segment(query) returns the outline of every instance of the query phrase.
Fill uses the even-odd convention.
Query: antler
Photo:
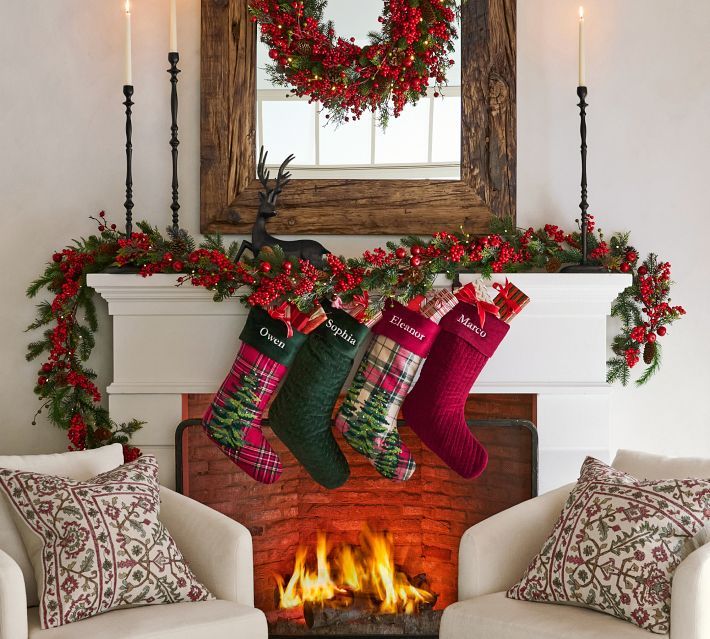
[[[266,190],[268,195],[270,195],[269,185],[270,175],[270,171],[266,169],[266,161],[269,153],[265,151],[263,146],[261,146],[259,160],[257,170],[257,174],[260,181],[263,186]]]
[[[274,188],[269,192],[269,201],[274,205],[278,196],[289,182],[292,174],[288,171],[286,171],[287,166],[296,158],[292,153],[284,160],[279,169]]]

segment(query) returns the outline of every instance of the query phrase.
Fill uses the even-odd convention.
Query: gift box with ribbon
[[[307,313],[302,312],[293,304],[285,302],[279,306],[268,310],[270,317],[283,321],[287,328],[287,336],[290,338],[295,330],[305,334],[310,333],[326,320],[327,316],[323,308],[319,306],[315,308],[311,312]]]
[[[521,312],[524,307],[530,302],[530,298],[513,284],[506,279],[506,284],[494,283],[493,288],[499,292],[493,301],[499,310],[499,318],[509,323],[517,315]]]

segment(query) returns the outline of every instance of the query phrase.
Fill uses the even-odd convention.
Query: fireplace
[[[438,595],[434,612],[456,599],[456,551],[462,533],[470,525],[534,494],[532,475],[532,432],[519,425],[473,426],[492,454],[488,471],[478,480],[462,484],[404,428],[404,437],[420,463],[418,472],[406,485],[383,484],[366,462],[343,445],[351,464],[354,478],[339,490],[323,492],[298,473],[294,459],[267,433],[288,466],[281,480],[267,491],[244,476],[201,434],[199,425],[183,428],[179,439],[181,467],[175,469],[175,425],[188,417],[199,417],[230,366],[247,311],[236,299],[215,304],[209,291],[191,287],[176,287],[176,276],[161,274],[146,279],[134,274],[90,274],[87,281],[107,302],[113,321],[113,379],[108,388],[110,416],[118,422],[139,416],[149,424],[135,435],[134,443],[159,458],[161,483],[170,487],[178,483],[183,491],[249,526],[255,548],[257,605],[275,614],[273,575],[290,576],[298,547],[315,548],[319,531],[328,533],[329,543],[357,545],[363,521],[375,532],[389,531],[393,538],[395,561],[412,580],[424,571],[430,591]],[[470,420],[492,417],[530,420],[537,426],[534,435],[539,437],[539,479],[542,492],[574,480],[585,455],[609,461],[613,445],[610,430],[610,390],[604,381],[607,352],[607,319],[612,301],[631,281],[629,274],[508,274],[509,279],[532,299],[473,387]],[[461,275],[463,284],[475,279],[476,275]],[[362,499],[362,495],[380,495],[380,500]],[[389,636],[408,634],[389,628]],[[506,275],[495,275],[493,280],[504,283]],[[435,286],[451,285],[443,277]],[[276,550],[265,544],[276,539]],[[525,487],[518,479],[528,477]]]
[[[336,434],[351,467],[350,481],[336,490],[327,490],[315,484],[267,426],[265,434],[285,465],[281,480],[269,486],[256,483],[231,463],[203,433],[199,419],[211,397],[207,394],[187,394],[183,400],[183,421],[176,432],[177,487],[181,492],[220,511],[248,527],[254,540],[255,605],[266,612],[272,637],[321,636],[354,636],[436,637],[441,610],[457,599],[458,546],[462,533],[473,524],[537,494],[537,484],[536,396],[528,394],[480,395],[470,398],[466,411],[471,426],[490,454],[489,468],[475,481],[461,479],[421,444],[405,425],[400,432],[420,464],[412,480],[400,483],[384,479]]]

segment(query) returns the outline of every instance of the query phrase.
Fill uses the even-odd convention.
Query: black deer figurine
[[[259,193],[260,203],[258,214],[253,227],[251,241],[243,240],[236,258],[238,262],[245,250],[249,250],[256,257],[265,246],[279,246],[283,251],[286,258],[293,260],[303,259],[308,261],[318,268],[322,266],[324,255],[330,253],[321,244],[313,240],[295,240],[291,241],[279,239],[269,234],[266,229],[266,225],[269,219],[277,215],[276,206],[277,199],[290,180],[291,173],[286,170],[289,163],[293,161],[294,155],[289,155],[280,166],[273,188],[269,187],[270,173],[266,168],[267,153],[261,146],[257,174],[259,179],[265,190]]]

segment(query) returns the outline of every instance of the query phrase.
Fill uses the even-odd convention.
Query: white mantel
[[[632,281],[628,274],[564,274],[528,273],[509,275],[509,279],[532,299],[521,315],[513,320],[510,332],[481,375],[472,393],[537,393],[537,423],[539,435],[539,484],[541,493],[575,478],[584,455],[591,454],[606,460],[610,457],[610,390],[605,381],[607,350],[607,319],[613,299]],[[174,481],[174,438],[176,426],[182,420],[183,394],[215,392],[232,363],[247,310],[236,300],[214,303],[209,292],[189,285],[177,287],[175,275],[157,275],[147,278],[125,274],[89,274],[88,283],[107,301],[113,321],[113,380],[108,389],[111,418],[120,421],[135,417],[149,422],[134,438],[135,443],[160,458],[162,481],[170,486]],[[464,284],[474,276],[461,276]],[[504,276],[493,280],[503,282]]]

